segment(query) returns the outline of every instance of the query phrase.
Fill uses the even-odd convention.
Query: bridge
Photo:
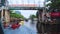
[[[37,1],[38,1],[37,4],[35,3],[36,1],[34,0],[33,3],[28,3],[31,1],[27,1],[27,5],[26,2],[24,5],[24,2],[20,4],[16,4],[12,3],[14,4],[9,4],[9,1],[7,0],[1,0],[0,4],[1,3],[0,7],[1,5],[2,8],[1,13],[1,17],[2,19],[4,14],[5,15],[5,19],[9,21],[10,21],[9,18],[10,20],[9,12],[11,12],[7,10],[38,10],[43,9],[44,10],[45,7],[40,7],[40,3],[39,5],[40,1],[38,0]],[[20,0],[22,1],[24,0]],[[5,12],[4,10],[5,8]],[[12,2],[13,2],[13,1],[12,0]],[[10,1],[10,3],[11,3],[11,2]],[[43,12],[44,11],[42,11],[42,12]],[[43,17],[44,19],[44,16]],[[7,19],[7,17],[8,17],[8,18]]]
[[[7,10],[37,10],[44,9],[44,7],[10,7],[2,6],[4,7],[0,7],[0,10],[4,9]]]
[[[37,0],[30,1],[30,0],[23,1],[25,0],[20,0],[20,2],[15,0],[15,2],[14,4],[12,0],[8,1],[10,0],[2,0],[0,1],[1,5],[0,6],[2,6],[6,7],[10,10],[36,10],[43,9],[45,7],[41,7],[40,2],[40,0],[35,1]]]
[[[1,17],[3,20],[4,14],[6,19],[6,20],[11,21],[7,19],[11,19],[10,18],[8,9],[9,10],[37,10],[44,9],[46,7],[41,7],[40,2],[39,0],[34,0],[33,2],[31,1],[32,2],[31,4],[29,0],[28,0],[26,5],[25,1],[21,0],[22,1],[22,5],[21,3],[19,4],[13,4],[15,3],[11,4],[8,4],[14,2],[11,0],[11,2],[7,0],[0,0],[0,7],[2,7],[1,13]],[[19,2],[16,0],[17,3]],[[37,3],[35,2],[38,1]],[[5,8],[5,12],[4,10]],[[44,17],[43,15],[42,17]],[[43,12],[43,11],[42,10],[42,12]],[[7,18],[7,17],[8,17],[9,18]],[[25,33],[24,32],[24,34],[25,34]]]

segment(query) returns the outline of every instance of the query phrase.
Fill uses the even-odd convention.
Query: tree
[[[34,14],[30,15],[31,22],[33,25],[34,21],[33,23],[35,17],[36,18],[37,18],[36,15],[32,15]]]
[[[24,18],[24,16],[20,14],[15,13],[11,13],[14,11],[10,11],[10,17],[17,18]]]
[[[38,18],[37,17],[36,15],[30,15],[30,18],[33,22],[34,18]]]
[[[60,9],[60,0],[51,0],[52,3],[47,4],[47,6],[50,6],[50,9]]]
[[[30,15],[30,18],[36,18],[36,15]]]

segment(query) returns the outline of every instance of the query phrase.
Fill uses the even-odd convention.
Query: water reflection
[[[31,20],[28,20],[28,22],[24,21],[24,25],[33,30],[37,32],[36,27],[36,25],[37,21],[33,21],[33,23],[32,25]]]

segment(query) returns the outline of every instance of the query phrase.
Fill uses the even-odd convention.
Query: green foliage
[[[20,14],[12,13],[12,11],[10,11],[10,17],[17,18],[24,18],[24,16]]]
[[[54,0],[50,1],[53,2],[46,5],[49,6],[51,7],[49,8],[56,8],[56,9],[60,8],[60,0]]]
[[[30,15],[30,18],[36,18],[36,15]]]

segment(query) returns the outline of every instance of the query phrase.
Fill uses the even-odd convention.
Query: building
[[[5,23],[9,24],[10,22],[10,11],[5,9],[1,10],[1,18],[3,21],[3,23]]]

